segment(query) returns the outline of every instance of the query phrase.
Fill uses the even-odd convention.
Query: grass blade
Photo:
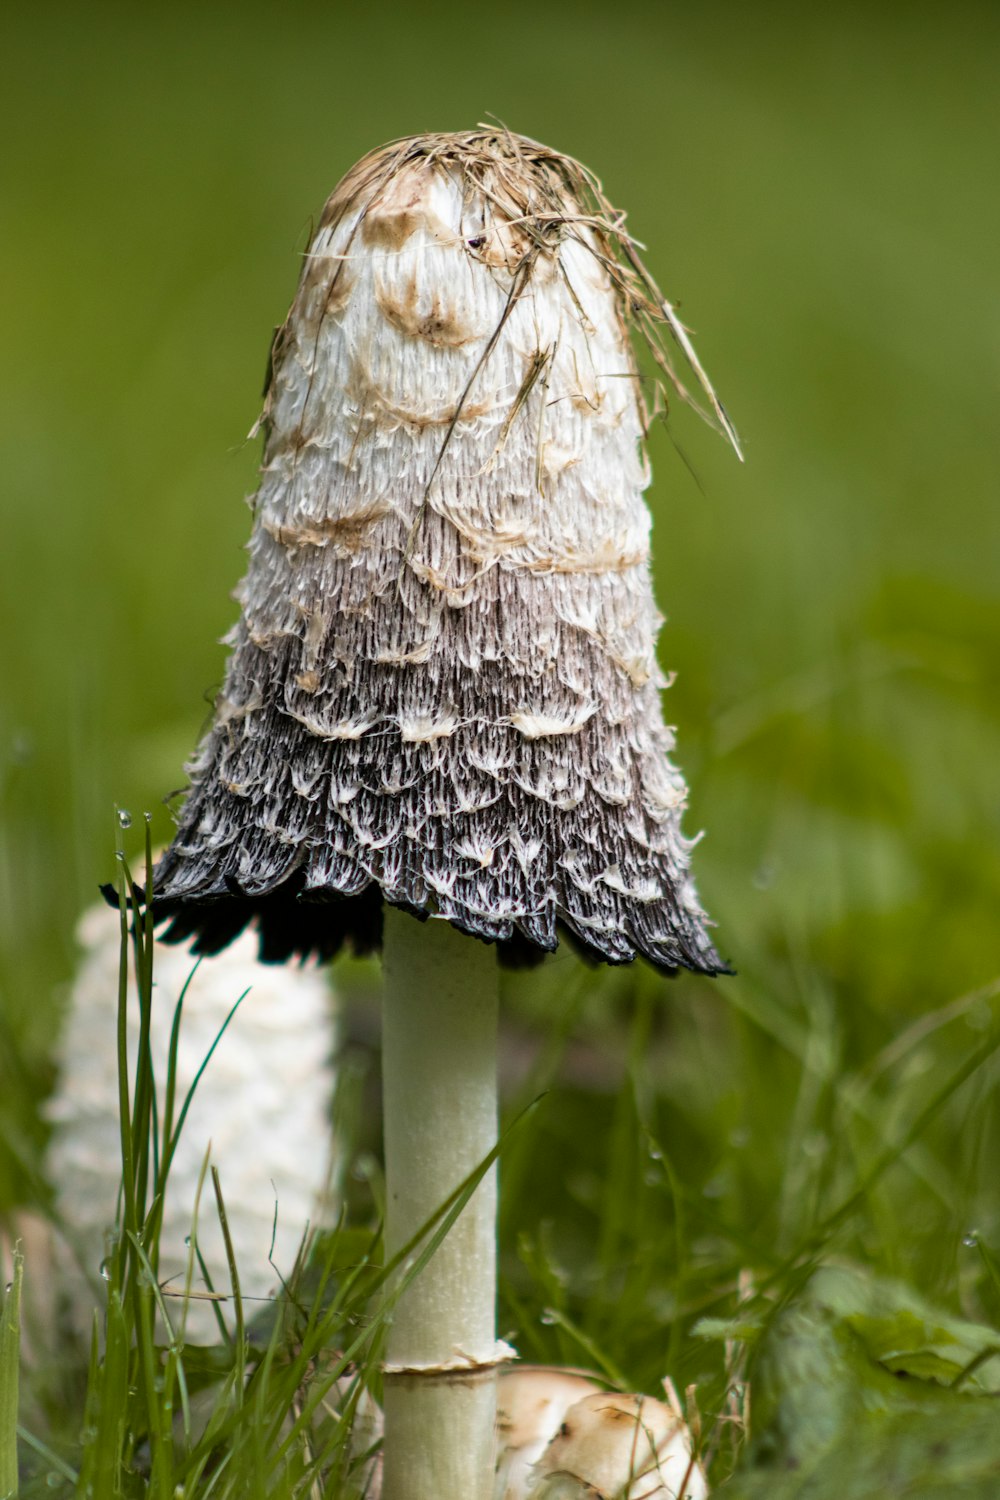
[[[13,1499],[18,1493],[17,1425],[19,1398],[20,1322],[20,1303],[23,1272],[23,1254],[16,1246],[13,1252],[13,1278],[3,1294],[0,1306],[0,1497]]]

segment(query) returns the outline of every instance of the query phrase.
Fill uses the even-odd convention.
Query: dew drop
[[[962,1239],[962,1245],[966,1248],[973,1249],[978,1247],[979,1242],[978,1235],[978,1231],[973,1229],[966,1232]]]
[[[554,1326],[557,1321],[556,1314],[547,1308],[540,1316],[540,1321],[543,1325],[550,1326]]]
[[[99,1274],[104,1281],[110,1281],[111,1277],[111,1263],[110,1258],[101,1261],[99,1268]]]
[[[119,826],[123,829],[127,829],[131,827],[132,823],[132,816],[126,809],[118,809],[117,815]]]

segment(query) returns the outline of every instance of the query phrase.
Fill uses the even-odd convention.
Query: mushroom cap
[[[242,1291],[252,1311],[291,1270],[306,1229],[329,1216],[326,1199],[331,1161],[330,1104],[334,1082],[335,1006],[326,975],[313,966],[286,970],[265,969],[257,960],[253,934],[247,933],[222,955],[195,966],[187,953],[156,944],[149,1041],[158,1096],[163,1101],[175,1009],[184,991],[176,1069],[176,1098],[178,1111],[235,1004],[245,996],[201,1075],[170,1168],[161,1227],[159,1268],[168,1306],[179,1325],[196,1198],[207,1149],[219,1172]],[[85,912],[78,926],[81,959],[69,993],[67,1013],[58,1047],[59,1079],[46,1111],[53,1127],[46,1167],[61,1220],[79,1259],[95,1282],[116,1212],[121,1169],[118,1081],[117,1025],[120,922],[106,905]],[[217,1293],[230,1292],[228,1257],[209,1179],[200,1200],[197,1239]],[[61,1278],[71,1324],[88,1336],[94,1309],[92,1292],[66,1256]],[[213,1340],[219,1333],[196,1262],[186,1324],[188,1338]],[[126,1003],[130,1077],[134,1077],[139,1040],[139,1002],[133,978]],[[223,1304],[223,1315],[232,1322],[231,1304]]]
[[[645,414],[627,323],[652,327],[658,295],[595,180],[571,159],[501,130],[400,141],[359,162],[330,197],[308,251],[294,302],[273,343],[263,419],[266,442],[238,623],[214,724],[189,768],[192,783],[175,840],[155,873],[155,914],[172,920],[165,937],[214,953],[256,917],[263,959],[335,954],[346,939],[361,954],[380,944],[382,900],[498,945],[503,960],[536,961],[566,933],[589,957],[619,964],[642,954],[664,970],[722,971],[690,875],[690,845],[679,828],[686,792],[659,705],[666,680],[656,661],[657,612],[650,583]]]
[[[556,1436],[567,1412],[585,1395],[602,1392],[603,1387],[586,1373],[554,1367],[525,1365],[501,1371],[497,1385],[497,1475],[494,1500],[524,1500],[532,1486],[535,1467],[549,1444]]]
[[[611,1393],[585,1395],[566,1412],[560,1430],[548,1444],[537,1465],[531,1500],[702,1500],[708,1493],[704,1472],[692,1456],[690,1434],[681,1416],[656,1398]]]

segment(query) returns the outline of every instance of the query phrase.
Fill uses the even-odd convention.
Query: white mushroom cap
[[[689,1432],[681,1417],[663,1402],[644,1396],[603,1393],[584,1396],[567,1411],[560,1428],[538,1461],[530,1500],[701,1500],[709,1493],[704,1473],[693,1457]]]
[[[555,949],[560,931],[593,957],[620,964],[642,954],[663,969],[721,970],[690,875],[691,844],[680,830],[686,792],[659,704],[667,679],[656,658],[659,617],[650,582],[644,406],[628,326],[649,337],[662,368],[669,358],[654,329],[665,327],[694,356],[595,179],[573,160],[501,129],[398,141],[364,159],[331,195],[309,248],[294,304],[274,341],[264,419],[266,441],[238,622],[214,726],[189,768],[193,782],[176,838],[157,871],[155,914],[173,919],[168,936],[216,952],[256,916],[265,957],[379,946],[382,899],[499,945],[501,957],[520,963]]]
[[[219,1171],[243,1294],[248,1299],[266,1298],[279,1281],[268,1254],[283,1275],[291,1270],[306,1226],[323,1216],[331,1153],[330,1124],[335,1033],[333,1001],[326,979],[314,968],[274,968],[257,962],[255,938],[248,932],[221,956],[202,961],[188,987],[184,1003],[177,1063],[177,1111],[233,1005],[248,991],[199,1082],[170,1171],[161,1236],[160,1276],[175,1293],[183,1291],[197,1184],[207,1147]],[[86,912],[77,929],[82,952],[58,1049],[59,1082],[47,1109],[54,1128],[47,1163],[59,1212],[84,1264],[96,1278],[115,1216],[120,1174],[117,1065],[117,1019],[120,928],[118,915],[103,904]],[[156,944],[150,1041],[161,1112],[174,1009],[195,962],[185,951]],[[229,1292],[227,1260],[209,1176],[201,1197],[197,1239],[217,1292]],[[206,1301],[191,1302],[186,1331],[192,1338],[213,1338],[217,1324]],[[76,1326],[89,1327],[94,1300],[79,1276],[68,1287]],[[139,1029],[138,995],[132,980],[128,1000],[129,1077],[134,1078]],[[204,1292],[204,1281],[196,1263],[192,1288]],[[181,1301],[167,1299],[180,1322]]]
[[[597,1381],[582,1373],[545,1366],[518,1366],[500,1373],[497,1392],[497,1473],[495,1500],[525,1500],[530,1492],[536,1464],[551,1441],[557,1434],[566,1414],[583,1396],[600,1392],[603,1388]]]

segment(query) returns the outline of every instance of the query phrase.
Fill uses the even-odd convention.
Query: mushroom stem
[[[387,1186],[386,1247],[389,1258],[400,1250],[492,1150],[497,1138],[496,1059],[498,980],[495,950],[471,941],[443,920],[422,922],[386,906],[384,942],[383,1067],[385,1153]],[[488,1171],[439,1248],[397,1302],[389,1331],[384,1388],[385,1420],[383,1500],[488,1500],[493,1486],[496,1398],[496,1173]]]

